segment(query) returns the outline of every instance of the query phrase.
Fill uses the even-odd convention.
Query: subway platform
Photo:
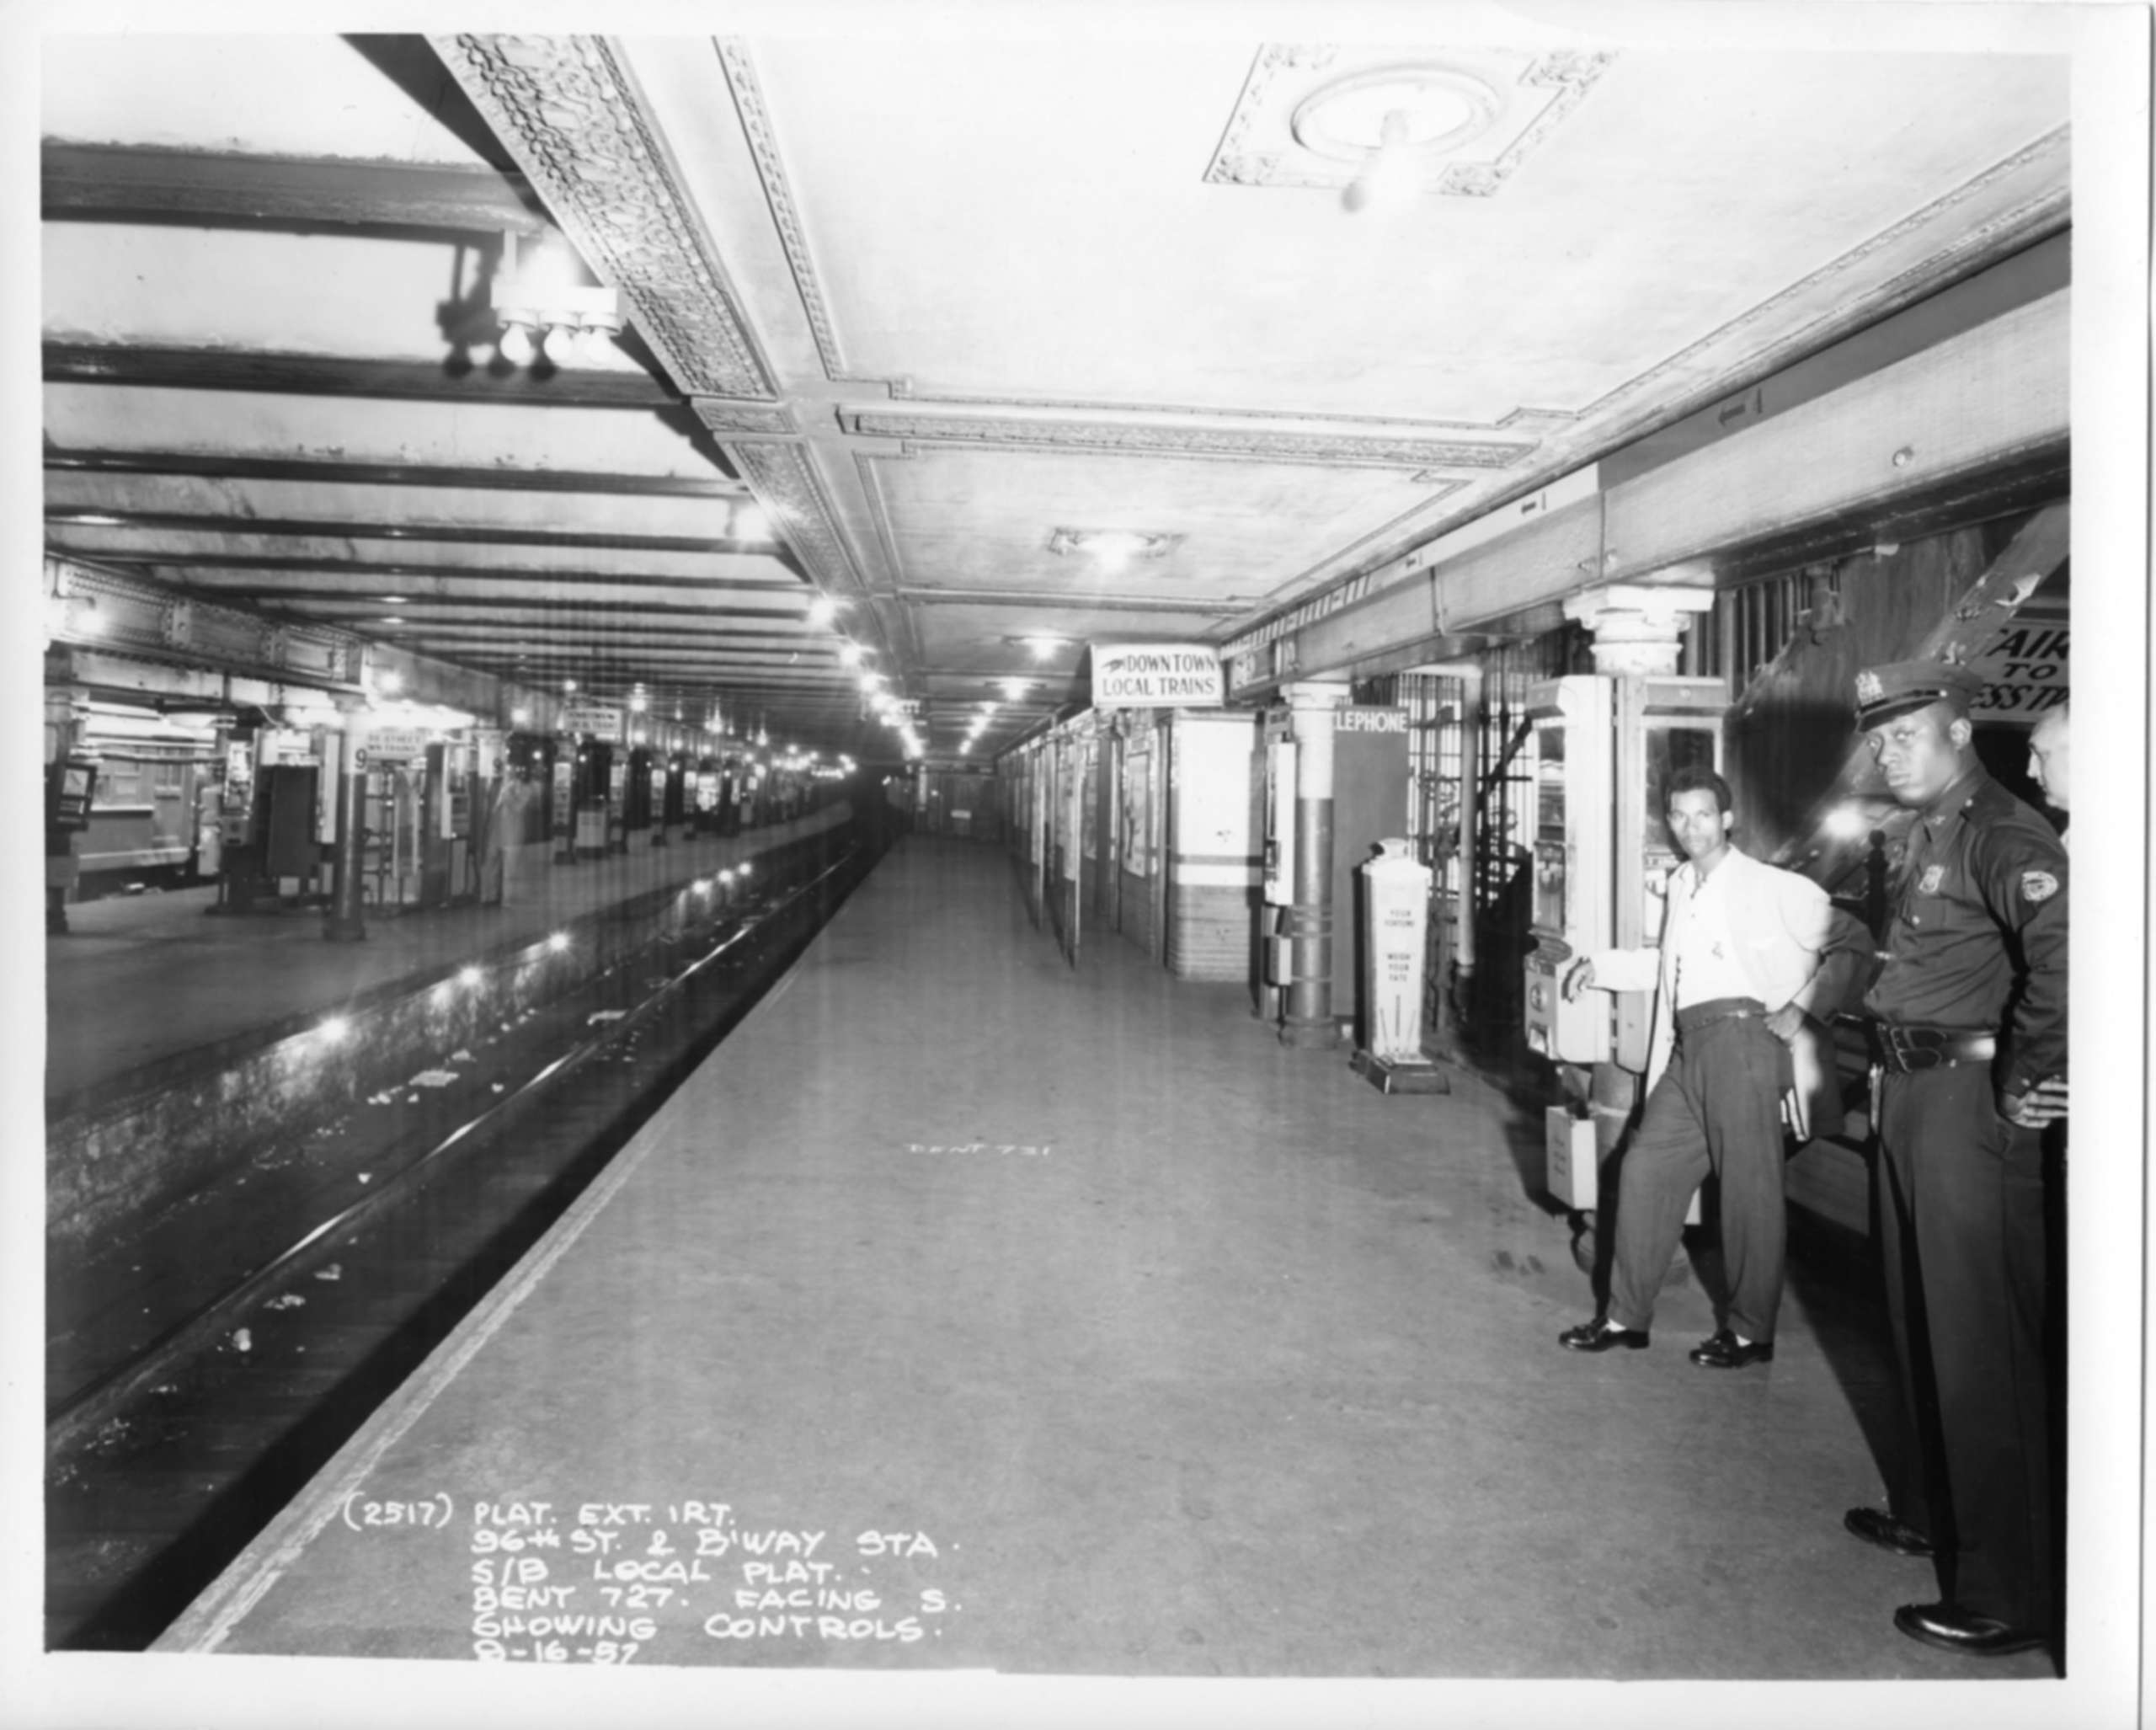
[[[1881,1332],[1856,1283],[1794,1263],[1775,1362],[1731,1375],[1694,1369],[1684,1350],[1716,1325],[1698,1283],[1667,1292],[1647,1352],[1582,1359],[1556,1343],[1592,1306],[1561,1216],[1540,1194],[1540,1112],[1472,1074],[1444,1096],[1380,1094],[1335,1053],[1283,1048],[1236,987],[1180,983],[1116,937],[1097,937],[1070,966],[1028,919],[1008,860],[991,848],[914,836],[889,853],[778,988],[670,1100],[533,1252],[158,1643],[158,1653],[503,1661],[504,1700],[526,1699],[542,1665],[883,1674],[895,1688],[936,1678],[1950,1680],[1973,1722],[2054,1671],[2042,1653],[1972,1665],[1911,1643],[1890,1622],[1897,1605],[1936,1596],[1929,1566],[1871,1551],[1842,1531],[1843,1510],[1881,1497],[1874,1444],[1892,1386]],[[1787,1722],[1904,1717],[1926,1690],[1812,1690]],[[1783,1721],[1751,1688],[1726,1704],[1751,1723]]]
[[[775,858],[848,820],[850,807],[839,804],[730,836],[689,838],[519,873],[502,904],[369,915],[362,941],[327,942],[319,907],[212,917],[215,889],[102,900],[71,907],[68,933],[45,939],[45,1226],[58,1263],[97,1241],[111,1241],[247,1168],[379,1088],[430,1069],[493,1020],[511,1017],[628,958],[684,917],[695,898],[731,895],[719,873]]]
[[[830,806],[797,819],[725,836],[679,837],[660,848],[639,837],[628,851],[518,873],[509,900],[422,912],[368,909],[361,941],[326,942],[321,907],[216,916],[216,886],[98,899],[69,906],[67,933],[45,941],[47,1112],[60,1114],[146,1073],[168,1072],[174,1059],[198,1067],[234,1049],[413,978],[476,958],[493,948],[538,938],[578,920],[730,865],[843,820],[841,807]]]

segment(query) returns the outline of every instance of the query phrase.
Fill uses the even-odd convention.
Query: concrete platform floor
[[[2011,1697],[2044,1717],[2062,1697],[2042,1654],[1974,1664],[1911,1643],[1891,1626],[1896,1605],[1937,1595],[1929,1566],[1870,1551],[1842,1532],[1842,1511],[1880,1495],[1865,1422],[1886,1392],[1886,1364],[1860,1293],[1797,1265],[1774,1364],[1732,1375],[1695,1370],[1684,1354],[1715,1322],[1697,1286],[1666,1294],[1650,1351],[1582,1359],[1556,1343],[1592,1306],[1561,1218],[1538,1199],[1540,1119],[1471,1076],[1447,1096],[1380,1096],[1334,1054],[1283,1049],[1235,988],[1183,984],[1112,936],[1088,944],[1074,970],[1027,921],[1006,859],[993,850],[913,837],[889,857],[790,978],[676,1096],[520,1269],[160,1644],[164,1651],[469,1659],[514,1579],[539,1615],[614,1616],[600,1631],[643,1666],[815,1667],[1164,1678],[1934,1679],[1988,1684],[1952,1693],[1965,1717]],[[1710,1708],[1731,1722],[1783,1721],[1750,1689]],[[1903,1720],[1929,1690],[1892,1691],[1881,1715],[1834,1709],[1844,1723]],[[569,1654],[595,1646],[593,1624],[570,1625]]]

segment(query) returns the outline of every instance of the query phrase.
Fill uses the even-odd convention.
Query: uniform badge
[[[1866,704],[1880,701],[1884,695],[1882,684],[1877,674],[1870,670],[1859,671],[1856,676],[1856,692],[1859,702]]]
[[[2021,889],[2025,900],[2032,903],[2040,903],[2047,900],[2056,894],[2059,886],[2057,878],[2048,872],[2032,870],[2025,872],[2021,878]]]
[[[1928,867],[1923,873],[1918,886],[1919,893],[1929,895],[1938,893],[1944,878],[1945,866],[1935,863]],[[2025,893],[2028,886],[2025,878]],[[2032,896],[2031,899],[2041,899],[2041,896]]]

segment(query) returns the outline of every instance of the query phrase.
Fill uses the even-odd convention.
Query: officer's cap
[[[1919,659],[1887,664],[1860,670],[1855,678],[1856,718],[1859,729],[1867,729],[1892,718],[1921,709],[1935,702],[1955,697],[1967,701],[1986,688],[1983,675],[1965,665],[1936,659]]]

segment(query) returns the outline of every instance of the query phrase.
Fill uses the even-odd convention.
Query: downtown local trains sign
[[[1203,644],[1153,643],[1093,644],[1091,700],[1096,709],[1130,707],[1212,707],[1223,706],[1225,694],[1222,665],[1216,650]]]

